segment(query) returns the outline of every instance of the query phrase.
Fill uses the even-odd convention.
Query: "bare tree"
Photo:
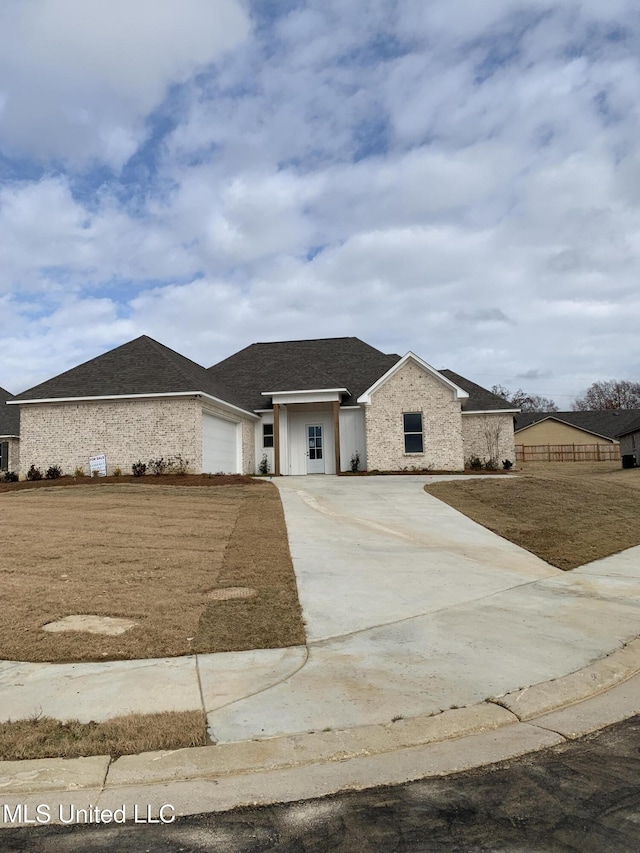
[[[573,410],[579,411],[592,410],[634,409],[640,408],[640,383],[623,380],[612,380],[594,383],[588,388],[583,397],[577,397],[572,406]]]
[[[483,421],[482,425],[488,460],[485,467],[497,468],[500,457],[500,448],[504,425],[503,419],[498,417],[487,415],[483,415]]]
[[[524,412],[558,412],[558,407],[552,399],[537,395],[531,395],[520,389],[513,392],[501,385],[494,385],[491,389],[492,393],[502,397],[509,402],[513,404],[515,408],[519,408]]]

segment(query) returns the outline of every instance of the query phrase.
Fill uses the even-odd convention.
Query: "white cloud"
[[[0,90],[4,106],[1,138],[5,148],[45,159],[59,158],[76,164],[95,157],[117,168],[132,155],[144,135],[144,118],[162,101],[170,84],[182,82],[248,36],[248,20],[237,0],[141,0],[6,0],[0,8]]]
[[[89,19],[90,4],[50,0],[61,21],[46,20],[40,0],[31,0],[32,21],[15,2],[0,9],[6,32],[23,35],[31,53],[43,42],[43,73],[0,40],[0,72],[6,97],[3,138],[25,154],[60,155],[73,164],[95,156],[117,166],[140,146],[148,113],[161,103],[171,81],[186,81],[177,126],[154,151],[156,159],[142,188],[113,183],[82,196],[67,173],[0,185],[0,291],[15,297],[5,304],[15,333],[2,344],[7,355],[0,383],[15,389],[50,345],[49,374],[144,331],[206,365],[255,340],[356,334],[387,351],[415,350],[437,367],[448,366],[486,385],[527,383],[528,392],[555,395],[562,406],[593,380],[640,369],[638,280],[640,276],[640,156],[637,142],[640,16],[630,0],[524,0],[415,2],[310,0],[265,29],[250,30],[240,6],[199,2],[181,5],[154,3],[159,20],[147,14],[145,1],[127,7],[95,1],[97,17]],[[218,58],[215,72],[195,79],[192,73]],[[67,25],[75,8],[84,42]],[[117,33],[113,22],[124,15],[131,25]],[[220,8],[229,14],[211,39]],[[23,343],[26,338],[35,348],[31,366]],[[99,333],[87,336],[87,317]]]

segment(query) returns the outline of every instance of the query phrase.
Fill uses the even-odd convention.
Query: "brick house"
[[[349,471],[357,454],[362,470],[461,470],[469,457],[515,460],[512,406],[502,398],[448,370],[437,371],[413,353],[402,356],[383,353],[355,337],[253,344],[207,369],[144,335],[18,395],[6,406],[20,409],[20,475],[32,464],[43,469],[56,463],[68,474],[80,467],[87,470],[89,456],[105,453],[109,473],[117,467],[128,473],[135,461],[181,456],[195,472],[255,473],[264,457],[272,474],[293,475]]]

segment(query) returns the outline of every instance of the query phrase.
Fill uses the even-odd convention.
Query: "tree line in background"
[[[575,411],[627,409],[640,409],[640,382],[633,382],[625,380],[608,380],[593,383],[587,390],[583,396],[576,398],[571,407]],[[529,394],[521,389],[511,391],[501,385],[493,385],[491,391],[514,405],[514,408],[520,408],[522,412],[555,412],[559,411],[558,407],[552,399],[542,396]]]

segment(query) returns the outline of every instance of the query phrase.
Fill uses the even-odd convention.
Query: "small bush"
[[[268,475],[270,471],[270,466],[268,458],[266,452],[262,457],[262,458],[259,464],[259,473],[264,476]]]
[[[468,467],[474,470],[481,470],[483,467],[483,461],[479,456],[475,455],[469,458],[467,462]]]
[[[360,455],[358,450],[352,456],[350,462],[350,469],[352,473],[357,473],[360,469]]]
[[[45,474],[45,479],[51,480],[60,478],[62,475],[62,471],[60,466],[53,465],[55,466],[50,466],[47,470]]]
[[[132,472],[134,477],[141,477],[145,475],[147,470],[146,464],[139,460],[132,465]]]
[[[100,471],[96,470],[93,470],[91,474],[92,478],[97,478],[101,476]]]
[[[167,466],[168,464],[164,457],[149,460],[148,468],[153,475],[158,476],[165,474],[167,471]]]
[[[6,471],[3,478],[5,482],[17,482],[19,479],[18,473],[11,471]]]
[[[509,470],[513,467],[513,463],[511,460],[507,459],[502,461],[502,466],[504,470]]]
[[[28,481],[37,481],[42,480],[42,473],[38,467],[37,469],[33,463],[29,469],[26,476]]]
[[[166,474],[185,475],[188,473],[189,460],[185,460],[179,453],[175,456],[167,458],[166,467]]]
[[[78,466],[75,470],[74,473],[74,477],[78,478],[79,477],[83,477],[86,475],[82,466]]]
[[[189,460],[185,460],[181,455],[176,455],[174,462],[174,471],[177,475],[182,476],[186,475],[188,472]]]
[[[122,471],[120,467],[116,467],[113,471],[113,475],[114,477],[118,477],[122,476]]]
[[[494,471],[498,469],[498,465],[497,460],[491,458],[485,462],[484,466],[486,470],[490,471]]]

